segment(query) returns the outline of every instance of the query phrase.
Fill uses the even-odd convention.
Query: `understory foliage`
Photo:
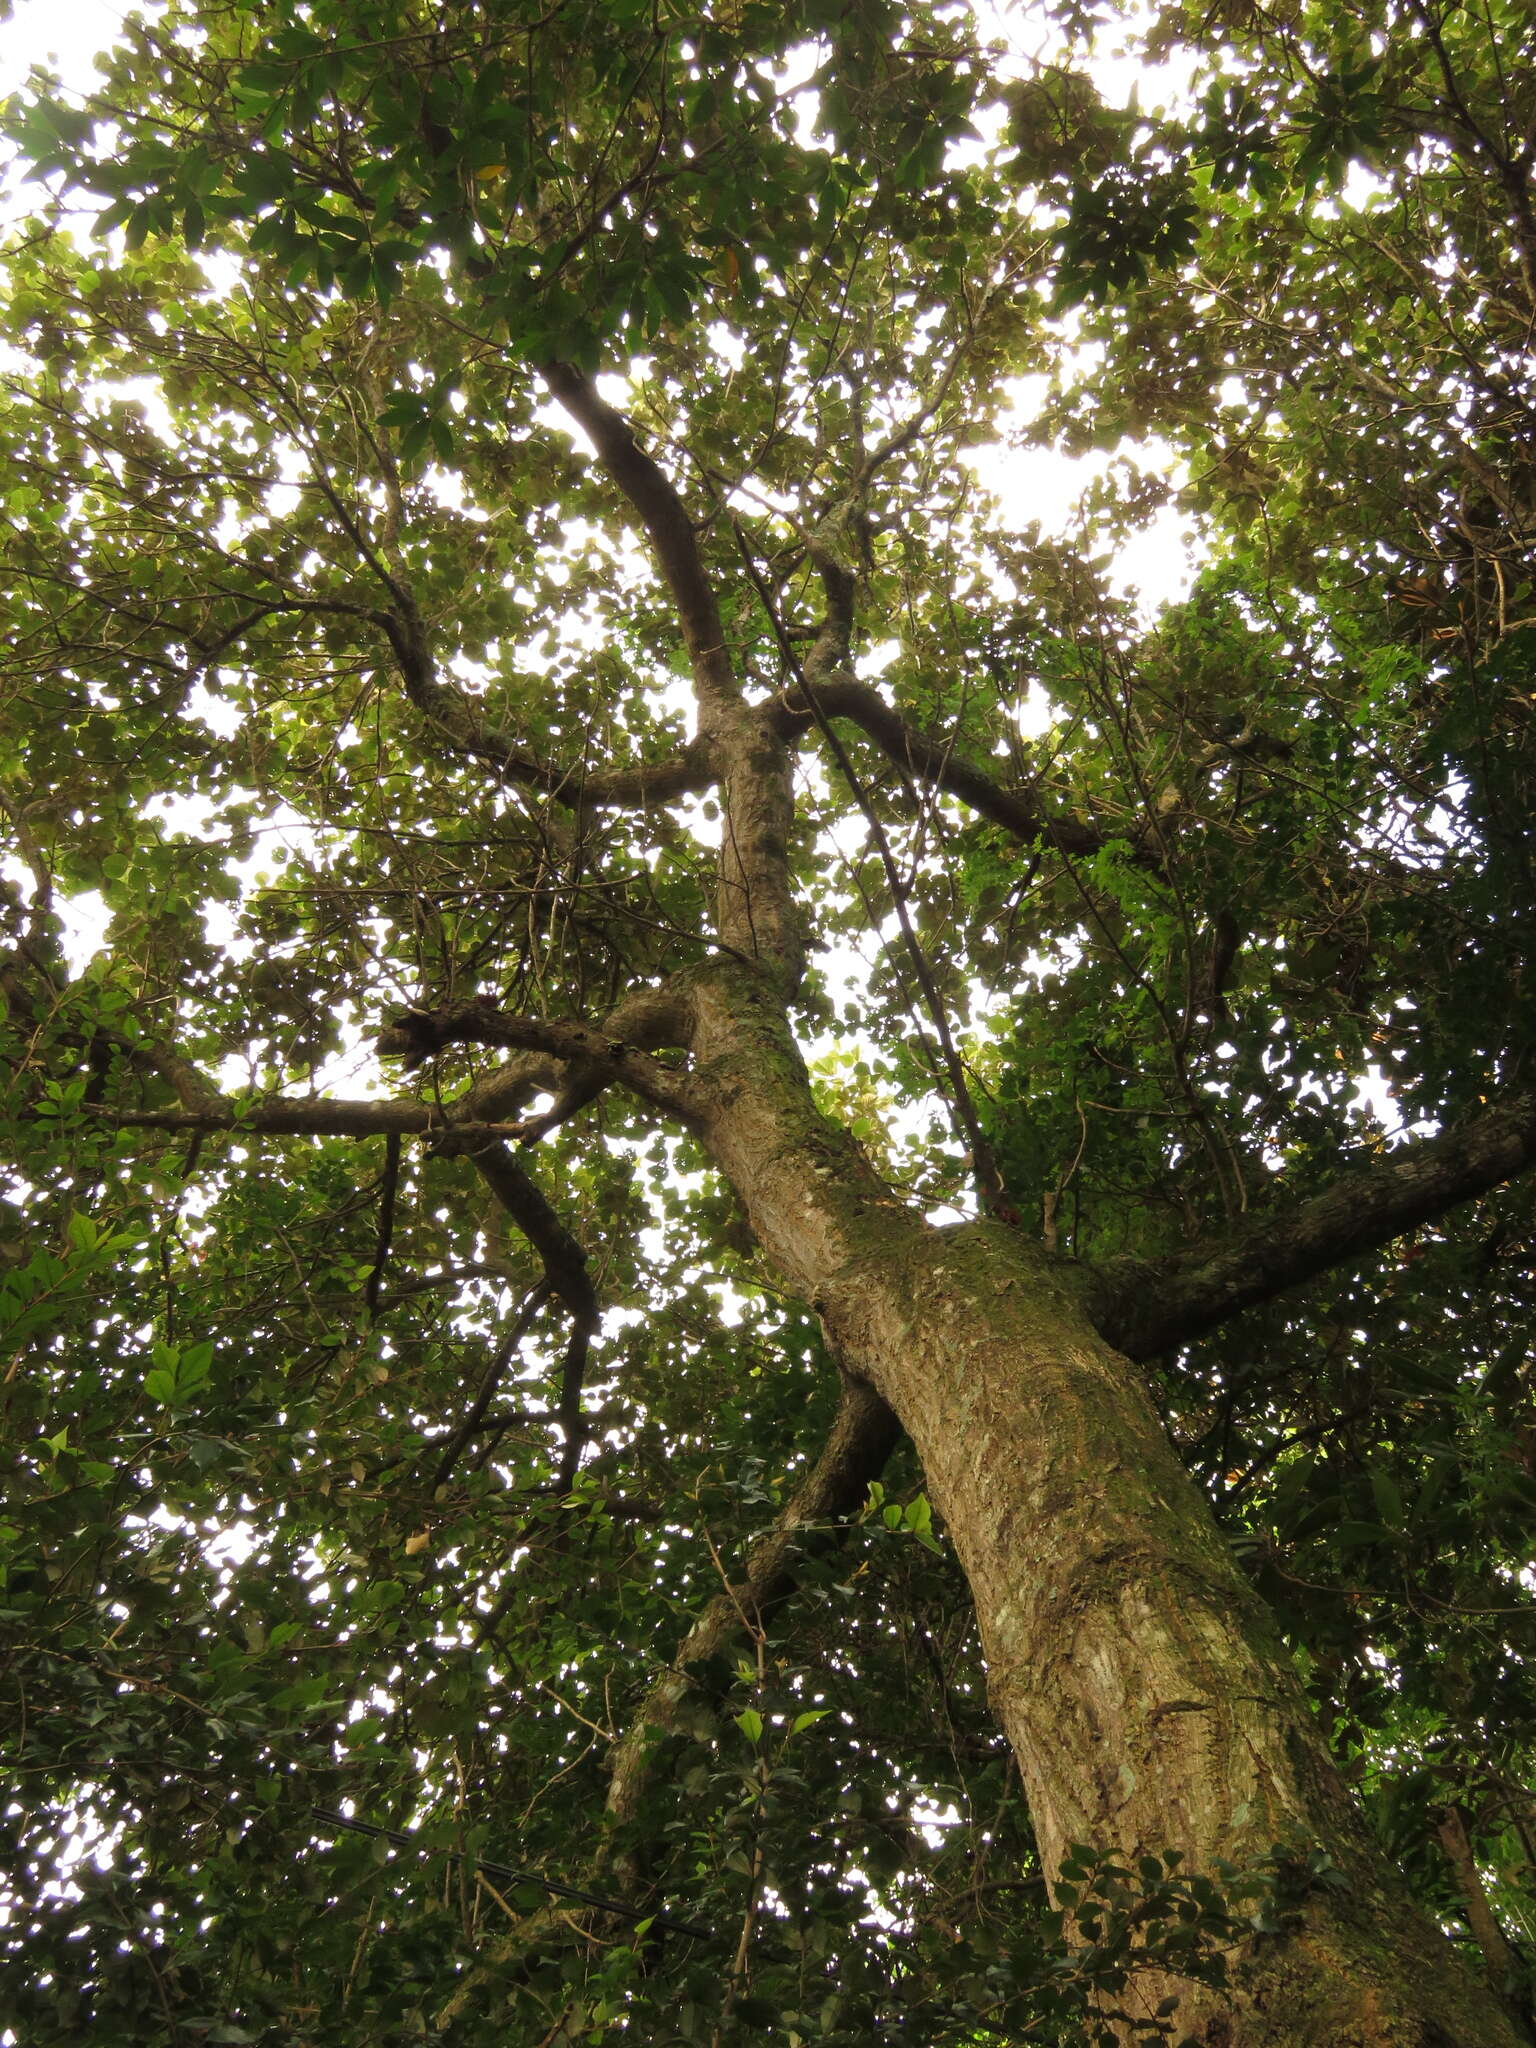
[[[0,923],[0,1403],[1,2038],[24,2043],[704,2043],[1081,2042],[1135,2011],[1149,2040],[1179,2039],[1177,2004],[1131,1996],[1150,1967],[1211,1979],[1331,1874],[1304,1861],[1185,1878],[1176,1852],[1127,1868],[1086,1843],[1050,1900],[1010,1752],[990,1716],[969,1597],[909,1449],[799,1531],[770,1598],[732,1594],[815,1471],[840,1393],[812,1304],[787,1296],[688,1130],[616,1085],[526,1135],[510,1201],[448,1128],[466,1089],[505,1136],[531,1109],[495,1098],[503,1046],[421,1041],[445,1005],[587,1023],[713,955],[719,795],[698,772],[678,616],[644,523],[557,397],[602,390],[687,507],[747,699],[782,700],[799,749],[789,871],[811,958],[793,1015],[819,1097],[905,1201],[943,1218],[989,1211],[1086,1263],[1161,1257],[1535,1087],[1536,37],[1520,0],[1242,0],[1139,17],[1140,83],[1108,62],[1126,23],[1093,5],[1018,20],[926,1],[265,0],[230,8],[176,1],[123,33],[94,92],[37,84],[7,114],[29,213],[10,230],[0,311]],[[1167,1429],[1294,1653],[1335,1754],[1416,1895],[1519,2009],[1536,1923],[1531,1527],[1536,1510],[1536,1215],[1519,1177],[1147,1363]],[[1155,516],[1193,536],[1192,586],[1126,594],[1114,550]],[[1038,523],[1034,484],[1065,453],[1095,457],[1080,524]],[[818,669],[828,592],[849,603],[848,664]],[[675,1699],[656,1687],[713,1610]]]

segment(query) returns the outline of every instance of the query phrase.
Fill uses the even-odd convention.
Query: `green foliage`
[[[1060,238],[1061,264],[1058,304],[1073,304],[1085,297],[1099,299],[1143,280],[1150,265],[1175,262],[1194,248],[1199,211],[1182,178],[1175,172],[1119,164],[1091,184],[1074,187],[1069,216]]]
[[[817,947],[799,1018],[821,1099],[904,1194],[940,1213],[974,1197],[909,953],[895,940],[893,871],[1018,1212],[1079,1260],[1169,1252],[1380,1156],[1392,1135],[1359,1090],[1374,1069],[1396,1121],[1436,1124],[1530,1085],[1536,426],[1530,403],[1532,50],[1523,9],[1166,10],[1154,49],[1194,66],[1183,102],[1156,114],[1105,104],[1083,45],[1021,77],[960,10],[857,4],[359,6],[172,8],[125,31],[96,102],[40,86],[11,105],[8,132],[46,191],[8,251],[3,300],[3,1140],[0,1695],[8,1962],[0,2018],[23,2041],[410,2043],[462,1992],[454,2041],[1082,2042],[1151,1971],[1207,1982],[1330,1875],[1301,1861],[1229,1883],[1080,1852],[1051,1903],[986,1687],[966,1590],[916,1471],[898,1463],[759,1634],[691,1670],[686,1712],[656,1736],[637,1811],[604,1820],[614,1742],[814,1460],[832,1397],[814,1318],[781,1295],[690,1140],[609,1094],[526,1157],[593,1269],[604,1312],[583,1395],[590,1437],[574,1488],[556,1492],[567,1318],[540,1299],[473,1440],[444,1460],[542,1268],[460,1158],[407,1141],[381,1272],[382,1139],[182,1131],[169,1045],[246,1106],[373,1089],[447,1100],[493,1061],[457,1052],[405,1085],[368,1067],[367,1043],[402,1004],[492,993],[512,1007],[585,1018],[709,950],[716,820],[708,805],[577,806],[568,791],[671,757],[688,736],[672,608],[623,508],[545,402],[532,368],[562,355],[620,377],[644,440],[688,493],[749,694],[782,691],[819,615],[807,536],[842,547],[860,575],[858,658],[908,720],[1097,844],[1023,846],[846,733],[890,866],[822,741],[806,741],[794,882]],[[1289,1642],[1368,1817],[1443,1922],[1466,1920],[1434,1816],[1458,1805],[1503,1924],[1536,1939],[1530,1536],[1536,1489],[1532,1190],[1519,1182],[1156,1363],[1166,1422]],[[1011,459],[1165,436],[1186,480],[1108,482],[1077,551],[986,500],[967,466],[1021,374],[1050,386]],[[1107,551],[1171,492],[1208,551],[1193,589],[1149,621],[1108,586]],[[564,1921],[475,1877],[476,1857],[641,1895],[714,1939]],[[383,621],[403,588],[458,700],[537,773],[494,772],[439,701],[411,701]],[[345,1804],[460,1861],[324,1832],[312,1810]]]

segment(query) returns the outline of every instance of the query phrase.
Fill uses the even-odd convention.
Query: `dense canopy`
[[[0,1380],[1,2041],[363,2044],[1191,2042],[1497,2048],[1528,2038],[1536,1948],[1534,1159],[1536,672],[1536,29],[1520,0],[1307,0],[1139,11],[839,0],[177,0],[128,26],[85,94],[40,77],[7,110],[22,195],[0,286]],[[1118,550],[1150,525],[1189,547],[1128,590]],[[1080,518],[1046,516],[1062,456],[1088,457]]]

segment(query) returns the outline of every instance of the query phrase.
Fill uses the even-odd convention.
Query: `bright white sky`
[[[0,27],[0,93],[9,94],[24,84],[31,66],[42,62],[58,70],[68,86],[81,91],[93,83],[92,56],[115,38],[126,15],[134,9],[115,0],[17,0],[11,21]]]

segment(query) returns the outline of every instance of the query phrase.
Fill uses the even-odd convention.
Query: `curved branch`
[[[893,1413],[871,1386],[844,1377],[837,1411],[819,1459],[768,1530],[751,1549],[745,1576],[712,1598],[693,1624],[673,1660],[653,1682],[613,1753],[607,1811],[618,1825],[637,1814],[658,1765],[658,1744],[678,1727],[694,1682],[692,1674],[743,1630],[768,1618],[791,1596],[798,1579],[798,1566],[822,1525],[846,1520],[864,1502],[870,1482],[880,1475],[901,1433]],[[502,1968],[542,1932],[541,1915],[530,1915],[511,1939],[491,1945],[487,1961],[468,1973],[437,2017],[440,2031],[462,2007],[468,1988],[490,1968]],[[614,1860],[611,1834],[595,1851],[588,1873],[597,1882]],[[626,1859],[623,1869],[626,1893],[635,1890],[635,1876]]]
[[[169,1085],[186,1110],[195,1113],[222,1113],[230,1107],[229,1101],[210,1079],[171,1045],[158,1039],[141,1039],[135,1042],[109,1027],[98,1027],[95,1035],[120,1053],[136,1071],[154,1075]]]
[[[503,1133],[532,1144],[592,1098],[606,1085],[606,1076],[597,1075],[594,1085],[586,1086],[587,1077],[539,1052],[525,1052],[478,1081],[452,1105],[451,1116],[455,1122],[495,1124],[539,1091],[556,1091],[554,1108],[536,1118],[526,1118]],[[659,986],[638,988],[625,997],[604,1019],[601,1027],[607,1035],[641,1051],[687,1046],[690,1039],[689,999],[686,975],[678,973]]]
[[[1070,854],[1087,855],[1102,849],[1106,837],[1096,828],[1073,818],[1050,818],[1029,793],[1011,790],[952,750],[949,742],[936,740],[913,728],[872,686],[844,672],[821,677],[814,685],[818,706],[825,717],[846,719],[857,725],[892,762],[930,785],[945,790],[1026,844],[1046,843]],[[800,734],[813,722],[814,714],[802,692],[793,689],[780,700],[779,717],[786,736]]]
[[[496,1200],[542,1259],[543,1289],[560,1300],[573,1320],[563,1366],[556,1417],[562,1432],[562,1456],[556,1483],[559,1495],[571,1491],[587,1434],[581,1408],[586,1359],[601,1319],[600,1303],[588,1270],[585,1251],[532,1177],[503,1141],[453,1136],[437,1149],[447,1154],[469,1156]]]
[[[384,1137],[393,1134],[429,1137],[533,1140],[580,1103],[568,1102],[573,1064],[584,1073],[580,1055],[567,1036],[573,1031],[600,1045],[618,1044],[638,1061],[644,1049],[687,1045],[690,1031],[687,977],[679,974],[663,985],[636,990],[610,1013],[598,1033],[579,1025],[552,1024],[515,1037],[483,1037],[483,1042],[534,1045],[485,1076],[449,1105],[408,1099],[376,1100],[276,1097],[257,1102],[240,1102],[211,1093],[179,1110],[130,1110],[86,1104],[94,1116],[124,1127],[196,1132],[238,1131],[239,1135]],[[506,1116],[533,1093],[563,1087],[565,1108],[531,1121]],[[691,1087],[688,1106],[671,1100],[689,1078],[645,1060],[644,1067],[666,1086],[666,1107],[686,1116],[693,1113]],[[449,1007],[473,1012],[479,1018],[502,1015],[480,1003]],[[598,1066],[598,1086],[629,1076]],[[564,1048],[556,1053],[543,1044],[548,1037],[560,1039]],[[409,1015],[430,1018],[439,1013],[420,1010]],[[596,1086],[579,1098],[590,1101]]]
[[[486,1412],[549,1290],[546,1282],[541,1282],[525,1299],[517,1315],[495,1347],[482,1375],[479,1387],[469,1408],[441,1451],[428,1491],[435,1498],[448,1481],[465,1447],[482,1428]]]
[[[644,524],[669,593],[690,663],[699,718],[699,740],[723,788],[724,822],[718,871],[717,930],[722,942],[772,966],[786,989],[797,985],[804,971],[805,941],[790,876],[788,852],[795,817],[789,757],[770,709],[745,704],[728,647],[716,595],[683,499],[656,461],[642,449],[629,422],[600,396],[589,376],[568,363],[545,364],[541,372],[556,398],[591,438],[599,459]]]
[[[663,1066],[631,1042],[575,1020],[542,1018],[503,1012],[485,999],[410,1010],[393,1020],[376,1042],[382,1056],[402,1058],[410,1070],[453,1044],[476,1043],[544,1053],[599,1080],[620,1082],[649,1103],[691,1121],[699,1115],[703,1106],[696,1086],[687,1074]]]
[[[641,448],[629,421],[599,395],[592,380],[572,364],[556,362],[542,366],[541,374],[553,395],[591,439],[600,461],[645,525],[664,579],[676,605],[679,624],[692,664],[701,705],[734,703],[738,696],[727,651],[718,603],[699,549],[695,530],[679,493],[653,458]]]
[[[1499,1991],[1521,1982],[1520,1959],[1493,1910],[1469,1835],[1464,1810],[1453,1802],[1441,1808],[1434,1821],[1435,1831],[1452,1871],[1461,1897],[1463,1915],[1481,1952],[1490,1983]]]
[[[61,1035],[61,1042],[80,1051],[87,1060],[117,1056],[136,1074],[158,1078],[170,1088],[180,1105],[180,1119],[186,1127],[218,1128],[217,1119],[233,1114],[233,1105],[211,1080],[171,1042],[143,1029],[133,1038],[116,1028],[98,1021]],[[0,998],[36,1030],[70,990],[55,938],[43,929],[20,934],[14,953],[0,953]],[[94,1112],[114,1115],[123,1121],[133,1121],[131,1114],[108,1109],[92,1098],[84,1106]],[[40,895],[40,906],[26,921],[34,925],[47,916],[47,898]],[[4,897],[0,897],[0,912],[6,907]]]
[[[422,629],[414,619],[379,613],[374,615],[389,641],[407,699],[460,753],[488,764],[508,783],[543,793],[570,811],[612,808],[652,808],[710,788],[715,778],[704,743],[696,738],[666,760],[589,775],[582,766],[565,767],[541,761],[524,750],[510,734],[481,715],[464,692],[440,680]]]
[[[692,1672],[719,1652],[743,1629],[765,1623],[790,1596],[798,1581],[798,1567],[818,1526],[846,1519],[863,1504],[870,1482],[880,1476],[902,1431],[885,1401],[867,1384],[844,1377],[837,1411],[817,1462],[749,1554],[745,1575],[715,1596],[699,1614],[669,1666],[653,1682],[614,1753],[607,1809],[616,1821],[629,1820],[639,1808],[655,1759],[656,1741],[676,1728],[692,1686]]]
[[[1221,1242],[1200,1244],[1160,1261],[1113,1260],[1096,1269],[1093,1320],[1107,1340],[1133,1359],[1149,1360],[1195,1338],[1239,1312],[1376,1248],[1519,1175],[1536,1162],[1536,1094],[1523,1094],[1455,1129],[1401,1147],[1377,1165],[1342,1175],[1322,1193],[1264,1217]]]

